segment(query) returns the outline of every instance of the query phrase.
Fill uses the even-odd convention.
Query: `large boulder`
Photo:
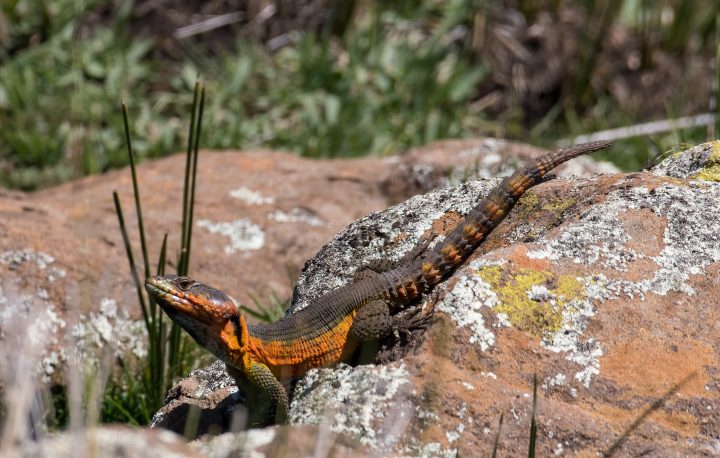
[[[348,366],[313,370],[297,384],[290,411],[290,424],[321,424],[361,442],[378,454],[421,456],[477,456],[490,454],[501,414],[505,419],[498,436],[501,457],[527,453],[533,402],[533,378],[538,377],[537,446],[539,456],[566,454],[588,456],[611,451],[623,456],[694,456],[720,453],[720,309],[720,185],[720,142],[694,147],[645,172],[553,180],[528,191],[508,217],[462,267],[421,304],[435,309],[435,320],[426,332],[416,334],[409,344],[386,341],[376,365]],[[308,305],[317,296],[351,280],[357,270],[377,259],[398,259],[428,233],[446,234],[498,180],[489,178],[429,193],[358,220],[335,237],[306,265],[295,290],[293,311]],[[165,409],[161,417],[166,423],[175,410]],[[228,377],[222,389],[236,393]]]
[[[460,176],[491,173],[483,167],[522,160],[542,152],[536,149],[490,138],[433,144],[398,157],[327,161],[305,159],[289,154],[267,151],[235,152],[200,152],[190,273],[199,279],[227,291],[249,306],[255,296],[264,301],[274,294],[283,299],[290,297],[292,284],[303,265],[333,235],[353,220],[386,207],[393,198],[451,183],[450,167]],[[83,349],[80,359],[115,346],[119,355],[126,351],[144,355],[145,339],[135,287],[132,282],[112,198],[113,189],[119,193],[140,273],[144,276],[129,170],[124,169],[28,194],[0,189],[0,333],[6,344],[13,339],[27,344],[27,333],[38,335],[38,360],[44,378],[57,380],[63,361],[75,352],[74,342],[79,341]],[[155,269],[163,234],[168,233],[168,272],[174,271],[179,246],[184,156],[180,155],[140,164],[138,172],[151,269]],[[600,167],[586,162],[587,174]],[[411,171],[414,163],[423,166]]]

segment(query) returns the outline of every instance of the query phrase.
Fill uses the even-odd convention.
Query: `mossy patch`
[[[577,200],[574,198],[562,198],[558,197],[553,199],[548,203],[543,206],[543,209],[551,211],[557,214],[561,214],[576,204]]]
[[[520,198],[516,206],[517,210],[522,216],[526,215],[535,208],[536,208],[540,201],[539,197],[536,193],[532,191],[528,191]]]
[[[477,274],[491,286],[498,296],[499,304],[492,309],[499,313],[504,313],[511,324],[519,329],[541,337],[558,332],[563,327],[563,312],[573,300],[584,297],[584,286],[573,275],[563,275],[557,276],[550,272],[530,269],[518,269],[511,272],[506,272],[499,266],[488,266],[480,269]]]
[[[712,150],[709,156],[707,165],[692,178],[700,180],[720,182],[720,141],[715,141],[713,144]]]

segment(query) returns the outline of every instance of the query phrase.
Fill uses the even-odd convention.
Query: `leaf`
[[[484,66],[477,66],[468,72],[460,75],[457,73],[449,80],[450,88],[449,97],[450,101],[456,103],[468,99],[474,92],[477,85],[486,75],[486,70]]]

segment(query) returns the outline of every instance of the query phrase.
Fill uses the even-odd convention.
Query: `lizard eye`
[[[178,280],[177,285],[181,290],[186,291],[190,289],[195,283],[194,281],[188,278],[183,278]]]

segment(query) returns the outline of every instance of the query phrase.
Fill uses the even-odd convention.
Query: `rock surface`
[[[67,432],[46,438],[38,442],[28,442],[17,450],[6,449],[7,456],[21,456],[25,458],[42,458],[51,457],[58,458],[97,457],[119,457],[134,458],[156,456],[184,458],[200,458],[204,455],[186,444],[182,437],[166,430],[135,429],[119,426],[107,426],[93,428],[76,432]]]
[[[424,182],[425,173],[446,175],[448,157],[461,158],[449,163],[458,170],[488,158],[499,163],[541,153],[529,147],[490,139],[438,143],[400,157],[331,161],[308,160],[277,152],[202,152],[199,160],[197,197],[190,273],[198,279],[227,291],[245,304],[252,304],[253,295],[264,302],[273,294],[286,299],[299,269],[327,240],[353,220],[389,205],[387,183],[396,183],[393,193],[402,195],[449,183],[439,178]],[[145,353],[143,327],[137,320],[140,314],[114,209],[111,191],[118,190],[135,252],[135,259],[143,275],[129,170],[125,169],[81,180],[31,194],[0,190],[0,338],[8,339],[7,333],[16,332],[18,341],[25,341],[30,328],[50,350],[43,353],[40,362],[45,378],[56,378],[70,340],[79,340],[85,348],[100,350],[112,345],[141,356]],[[178,248],[184,157],[180,155],[141,164],[138,171],[151,267],[156,264],[163,234],[168,233],[169,272],[173,271]],[[408,174],[407,169],[413,161],[436,164]],[[407,180],[414,184],[406,189],[396,184]],[[600,166],[589,163],[586,172],[591,173]]]
[[[324,424],[367,445],[375,454],[405,456],[477,456],[490,454],[501,414],[505,416],[499,439],[500,457],[527,453],[532,407],[533,375],[538,377],[538,456],[561,455],[593,456],[611,450],[619,456],[706,456],[720,454],[720,309],[720,189],[719,176],[720,141],[698,146],[663,162],[648,172],[551,181],[532,189],[469,261],[429,296],[423,306],[435,308],[435,319],[419,345],[399,360],[393,351],[383,357],[388,364],[313,370],[297,385],[289,414],[293,424]],[[296,287],[294,311],[304,306],[315,297],[350,280],[356,269],[378,257],[398,258],[428,232],[446,233],[497,180],[481,180],[419,196],[356,222],[332,239],[306,267]],[[642,417],[655,402],[651,414]]]
[[[201,440],[187,444],[183,437],[163,429],[135,429],[118,426],[96,427],[76,433],[68,432],[48,437],[38,442],[29,442],[16,450],[6,449],[4,456],[21,456],[25,458],[53,458],[102,457],[143,458],[147,457],[208,458],[245,457],[251,458],[274,457],[298,457],[361,458],[369,456],[367,448],[340,434],[332,432],[324,425],[301,425],[293,427],[280,426],[237,433],[226,433],[215,436],[207,436]]]

